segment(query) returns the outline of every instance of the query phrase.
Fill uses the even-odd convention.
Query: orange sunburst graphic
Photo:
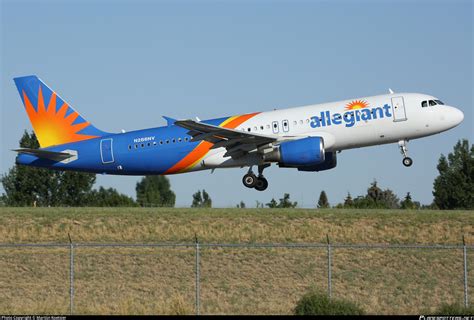
[[[78,134],[78,132],[89,126],[90,122],[85,122],[77,124],[73,124],[79,115],[78,113],[74,111],[66,116],[69,107],[65,102],[57,111],[56,104],[56,95],[53,91],[47,107],[45,107],[45,103],[42,92],[41,85],[38,92],[38,103],[36,111],[29,99],[24,90],[22,90],[22,93],[26,110],[31,122],[36,135],[39,141],[41,148],[73,142],[96,138],[96,136]]]
[[[182,159],[166,171],[165,174],[172,174],[185,172],[191,169],[203,159],[207,154],[213,145],[214,144],[207,141],[202,141],[198,146],[189,153]],[[223,122],[219,126],[226,128],[234,129],[246,121],[255,116],[259,114],[259,112],[255,113],[236,116],[230,117]]]
[[[363,100],[355,100],[347,104],[345,110],[352,110],[361,109],[365,108],[369,106],[368,102],[367,102]]]

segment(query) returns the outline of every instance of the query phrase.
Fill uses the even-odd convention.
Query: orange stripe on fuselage
[[[201,159],[205,157],[213,145],[213,144],[207,141],[202,141],[201,143],[182,159],[177,163],[165,172],[164,174],[169,174],[180,173],[190,169],[196,165]],[[253,113],[240,116],[236,116],[230,117],[218,125],[225,128],[234,129],[244,122],[248,120],[253,117],[260,113]]]

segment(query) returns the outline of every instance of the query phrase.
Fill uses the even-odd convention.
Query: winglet
[[[389,87],[389,92],[390,94],[394,94],[394,91],[390,88]]]
[[[177,120],[166,116],[162,116],[167,122],[167,126],[170,126],[174,124]]]

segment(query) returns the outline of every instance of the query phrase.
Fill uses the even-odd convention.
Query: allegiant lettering
[[[374,119],[381,119],[385,117],[392,117],[390,105],[386,104],[382,107],[377,107],[369,109],[360,109],[348,111],[342,114],[340,113],[335,113],[331,115],[330,111],[322,111],[319,116],[315,116],[311,117],[310,127],[316,128],[334,125],[339,125],[344,123],[346,127],[353,127],[356,122],[362,121],[366,121]]]

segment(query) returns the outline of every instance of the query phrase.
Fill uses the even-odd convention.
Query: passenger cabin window
[[[272,125],[273,133],[278,133],[279,131],[279,126],[277,121],[273,121]]]

